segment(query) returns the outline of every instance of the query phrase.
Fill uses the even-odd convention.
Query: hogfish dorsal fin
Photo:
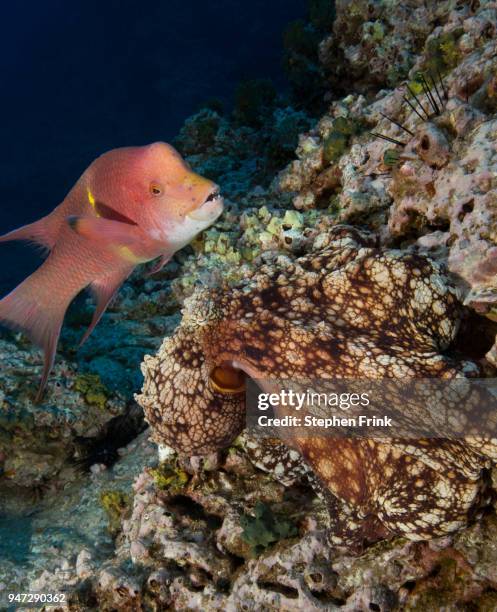
[[[55,244],[58,230],[58,224],[56,223],[47,216],[33,223],[25,225],[9,232],[0,237],[0,242],[4,242],[20,240],[32,242],[50,251]]]

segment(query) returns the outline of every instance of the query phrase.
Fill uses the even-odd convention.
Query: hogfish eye
[[[150,193],[155,196],[157,196],[161,195],[163,191],[163,187],[159,184],[154,182],[150,184],[149,189]]]

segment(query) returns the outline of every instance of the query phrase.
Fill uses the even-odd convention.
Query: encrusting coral
[[[497,4],[493,2],[440,2],[436,7],[414,2],[413,7],[420,18],[399,19],[407,9],[405,3],[370,3],[357,0],[350,4],[351,21],[344,6],[340,6],[332,40],[321,44],[323,61],[335,62],[338,68],[328,67],[334,73],[344,66],[334,55],[338,46],[361,79],[351,87],[355,92],[332,103],[328,111],[310,132],[301,136],[296,159],[278,176],[273,188],[292,194],[294,207],[304,211],[317,209],[334,216],[338,222],[360,223],[377,232],[384,246],[409,244],[446,264],[457,277],[464,302],[490,319],[495,319],[496,292],[495,287],[495,191],[496,159],[494,143],[496,128],[496,77],[497,71],[495,25],[497,18]],[[366,19],[387,24],[388,37],[403,52],[410,46],[420,54],[409,56],[407,80],[394,79],[395,89],[377,91],[375,99],[359,94],[365,83],[388,76],[385,70],[380,74],[378,61],[390,43],[383,39],[373,47],[361,43],[364,32],[350,27],[352,22]],[[337,119],[352,121],[363,127],[345,139],[335,130]],[[496,365],[496,345],[487,353],[487,359]],[[369,131],[386,136],[389,142],[371,137]],[[441,24],[431,31],[430,18]],[[432,16],[427,20],[421,16],[426,11]],[[399,65],[392,60],[391,68]]]
[[[477,363],[459,359],[447,353],[459,327],[461,311],[454,289],[439,266],[426,257],[377,248],[373,237],[344,226],[337,226],[318,242],[327,246],[295,260],[278,255],[233,289],[200,289],[186,301],[183,320],[173,336],[166,339],[156,357],[146,357],[143,366],[145,381],[139,400],[157,441],[187,455],[206,455],[229,445],[245,425],[244,374],[259,380],[271,379],[404,378],[449,378],[479,374]],[[497,450],[490,440],[382,440],[308,436],[297,431],[284,434],[284,441],[306,460],[321,484],[330,509],[330,542],[360,549],[363,543],[398,534],[416,539],[449,533],[463,526],[482,489],[481,471],[497,456]]]

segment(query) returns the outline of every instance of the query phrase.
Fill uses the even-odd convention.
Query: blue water
[[[306,15],[306,0],[252,0],[245,2],[230,0],[141,0],[71,0],[49,0],[43,2],[33,1],[3,3],[0,13],[1,137],[0,158],[0,233],[46,214],[56,206],[92,159],[105,150],[118,146],[172,139],[185,119],[210,98],[217,97],[229,104],[236,83],[244,78],[270,77],[282,88],[285,84],[281,66],[282,32],[289,21]],[[0,296],[28,274],[39,262],[26,246],[0,245]]]

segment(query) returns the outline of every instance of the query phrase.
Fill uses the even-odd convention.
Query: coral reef
[[[350,87],[348,96],[332,103],[329,110],[309,133],[301,136],[296,159],[279,176],[274,187],[292,195],[294,207],[301,210],[319,209],[336,217],[337,222],[360,223],[378,232],[383,244],[409,246],[447,263],[449,270],[456,274],[466,303],[480,313],[493,317],[494,291],[494,245],[495,149],[492,145],[495,129],[494,81],[497,68],[495,60],[496,41],[494,33],[497,10],[494,2],[477,4],[461,3],[451,11],[452,3],[440,3],[436,9],[427,6],[418,7],[418,11],[433,11],[427,19],[399,19],[395,12],[406,10],[406,3],[397,4],[387,18],[396,21],[392,33],[399,34],[405,28],[430,27],[417,56],[413,56],[409,73],[411,81],[399,84],[393,91],[380,90],[372,102],[361,94],[361,80]],[[336,128],[337,119],[353,121],[364,128],[346,138]],[[367,126],[402,146],[387,144],[385,139],[371,138]],[[338,38],[347,36],[345,24],[338,31],[342,11],[338,10],[336,26]],[[426,71],[427,96],[419,79],[419,70]],[[363,19],[368,3],[354,3],[363,7],[357,14]],[[374,62],[370,59],[367,78],[374,76]],[[439,112],[432,113],[430,96],[436,101]],[[431,32],[431,18],[440,21],[440,25]],[[487,356],[490,361],[496,363],[494,347]],[[376,3],[373,10],[383,10],[387,3]],[[360,53],[369,58],[368,49],[360,46]],[[354,67],[362,62],[352,54]]]
[[[14,502],[3,508],[0,514],[1,549],[2,557],[0,564],[0,593],[16,590],[22,585],[26,588],[31,584],[32,590],[42,590],[48,583],[53,590],[72,590],[78,583],[93,573],[113,553],[114,547],[112,534],[109,530],[109,516],[106,510],[107,502],[124,494],[131,495],[133,482],[146,466],[155,466],[157,462],[155,446],[150,443],[147,434],[143,434],[120,452],[120,458],[113,468],[106,470],[103,466],[89,474],[81,474],[60,488],[55,488],[34,506],[32,499],[24,499],[17,494]],[[114,527],[118,526],[118,518],[114,512]],[[3,507],[9,499],[2,499]]]
[[[70,313],[68,325],[64,330],[61,351],[64,358],[57,360],[46,398],[42,404],[34,405],[35,383],[41,372],[38,351],[29,345],[22,336],[8,332],[0,338],[0,358],[2,365],[0,376],[0,482],[3,491],[0,513],[8,510],[17,495],[25,496],[29,491],[43,492],[63,488],[67,482],[73,482],[79,478],[78,467],[89,468],[92,463],[106,463],[110,455],[116,457],[114,443],[126,445],[133,434],[127,430],[123,440],[120,432],[107,428],[112,421],[122,416],[133,425],[135,435],[140,429],[140,419],[130,418],[128,405],[132,391],[138,389],[142,381],[138,366],[145,351],[158,348],[161,335],[174,329],[178,318],[170,304],[171,291],[164,288],[161,281],[139,281],[135,287],[128,285],[103,320],[99,331],[76,355],[73,347],[80,340],[82,332],[91,317],[89,303],[82,302]],[[154,310],[139,318],[139,308],[154,289]]]
[[[77,374],[71,364],[61,360],[57,363],[52,391],[48,400],[41,406],[33,404],[36,377],[40,370],[38,356],[32,348],[20,348],[13,342],[0,339],[0,358],[2,365],[0,376],[0,435],[1,477],[4,485],[13,490],[19,487],[27,491],[32,488],[51,485],[62,487],[66,481],[75,479],[74,471],[66,465],[74,455],[77,439],[81,437],[95,437],[109,420],[125,412],[125,402],[120,397],[104,395],[102,384],[96,376],[88,378]],[[25,384],[25,376],[31,376],[33,387]]]
[[[206,330],[224,295],[223,316],[240,305],[247,290],[247,320],[235,328],[250,335],[256,283],[268,283],[267,294],[304,289],[296,310],[316,307],[317,297],[297,283],[329,279],[334,295],[351,297],[356,307],[337,306],[346,333],[323,313],[315,314],[343,345],[335,357],[325,350],[323,363],[342,366],[345,359],[371,373],[418,371],[450,375],[494,375],[496,359],[495,219],[496,43],[497,4],[491,0],[336,1],[311,0],[309,21],[291,25],[285,36],[285,64],[292,86],[291,103],[272,91],[270,84],[243,83],[233,115],[224,114],[219,104],[210,103],[186,121],[175,143],[195,170],[221,184],[227,207],[219,221],[151,278],[131,277],[100,323],[98,331],[78,353],[74,349],[91,318],[89,302],[79,301],[69,313],[49,394],[36,409],[25,377],[34,380],[40,369],[38,357],[20,336],[9,332],[0,336],[0,593],[13,585],[52,592],[67,588],[71,610],[383,610],[496,609],[496,473],[488,468],[493,444],[476,449],[470,440],[430,445],[428,451],[391,443],[383,456],[376,445],[371,452],[375,465],[382,467],[381,482],[368,475],[367,505],[354,497],[354,476],[336,478],[341,456],[299,440],[260,440],[244,430],[242,395],[225,393],[243,385],[236,371],[210,370],[205,361],[219,343],[205,344],[190,331],[200,322]],[[180,397],[167,406],[165,379],[178,361],[183,385],[202,378],[204,392]],[[139,369],[144,353],[164,355],[147,358],[144,404],[155,431],[143,432],[142,416],[131,398],[144,381]],[[365,308],[354,291],[360,284],[360,261],[373,280],[375,299]],[[398,350],[394,360],[379,337],[397,311],[407,315],[390,338]],[[287,306],[294,294],[283,299],[281,319],[312,342],[304,323],[310,314],[292,320]],[[374,535],[393,539],[370,544],[360,556],[348,544]],[[164,410],[194,411],[186,422],[163,423]],[[379,352],[369,359],[353,325],[371,330],[366,340]],[[335,240],[341,244],[326,274],[312,268],[312,261],[328,261]],[[152,375],[160,362],[165,370],[156,376],[165,391],[157,403]],[[412,508],[412,473],[418,471],[423,484]],[[343,456],[355,457],[358,473],[368,464],[356,447]],[[219,411],[207,425],[200,405],[213,406]],[[416,296],[399,280],[403,273],[419,289]],[[160,464],[150,434],[170,446],[160,446]],[[236,330],[220,324],[213,327],[229,335]],[[262,334],[262,348],[268,349],[267,334]],[[340,491],[340,479],[352,485]],[[428,499],[437,515],[429,516]]]
[[[438,609],[442,606],[458,608],[470,604],[480,609],[493,609],[495,602],[496,517],[494,508],[480,521],[458,535],[424,542],[408,542],[402,539],[376,544],[359,557],[336,553],[322,538],[324,505],[306,485],[283,486],[252,466],[241,448],[233,446],[215,471],[197,472],[181,490],[169,491],[157,487],[150,468],[135,477],[154,456],[145,436],[123,452],[122,465],[113,467],[110,484],[103,476],[94,477],[85,497],[84,523],[88,534],[97,535],[101,544],[97,550],[91,547],[90,540],[76,544],[73,555],[69,550],[43,559],[45,565],[31,569],[31,588],[39,590],[69,588],[69,604],[65,609],[86,610],[138,609],[249,610],[356,610]],[[277,516],[294,525],[300,533],[281,538],[256,556],[244,537],[244,521],[257,521],[256,508],[263,505],[271,525]],[[133,500],[127,516],[123,517],[112,556],[110,542],[103,546],[103,534],[107,532],[107,517],[97,498],[112,485],[122,491],[134,476],[135,481],[130,493]],[[171,469],[163,463],[158,469]]]
[[[327,82],[332,91],[343,94],[352,92],[366,93],[386,87],[394,87],[409,76],[412,69],[421,63],[425,67],[435,67],[445,73],[458,63],[460,56],[460,47],[466,40],[464,29],[475,19],[489,17],[485,3],[461,2],[446,0],[435,4],[414,0],[406,2],[355,0],[336,0],[336,16],[330,34],[321,41],[319,48],[321,65]]]

